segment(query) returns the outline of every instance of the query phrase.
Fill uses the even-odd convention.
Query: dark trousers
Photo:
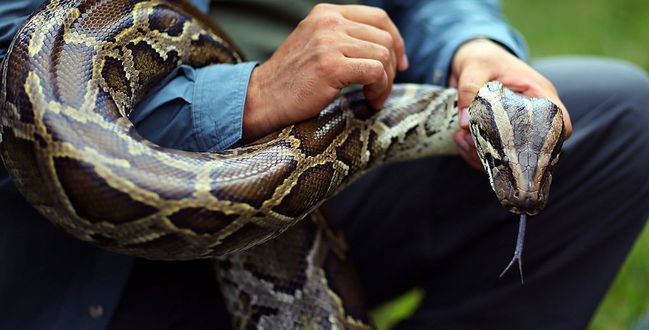
[[[643,71],[624,63],[600,59],[560,58],[537,62],[536,67],[554,83],[570,112],[575,134],[565,145],[555,176],[547,209],[529,220],[524,257],[525,284],[521,285],[517,272],[512,271],[499,279],[499,275],[513,254],[518,221],[500,206],[489,186],[485,175],[471,168],[458,158],[429,159],[381,168],[369,174],[329,203],[350,242],[350,253],[358,266],[370,305],[376,306],[415,286],[425,288],[425,298],[413,317],[398,326],[403,329],[584,329],[649,215],[649,79]],[[209,276],[191,276],[190,272],[207,271],[208,267],[189,267],[190,263],[148,264],[139,262],[114,317],[110,329],[181,329],[228,328],[222,302]]]
[[[518,224],[516,219],[499,205],[485,175],[471,168],[458,158],[432,159],[394,165],[371,173],[331,202],[337,217],[348,236],[352,256],[356,261],[371,305],[379,304],[414,286],[421,286],[426,290],[423,302],[412,318],[400,324],[399,329],[584,329],[621,265],[649,215],[649,78],[641,71],[624,63],[592,58],[561,58],[535,62],[536,68],[554,83],[570,113],[575,133],[564,146],[554,179],[547,208],[529,221],[523,260],[525,284],[521,285],[516,269],[498,279],[500,273],[512,257]]]

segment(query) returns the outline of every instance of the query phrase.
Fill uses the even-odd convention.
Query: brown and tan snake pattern
[[[321,212],[312,213],[327,199],[367,171],[385,163],[454,153],[452,134],[458,126],[454,90],[422,85],[396,85],[384,109],[372,110],[359,91],[340,96],[314,119],[287,127],[250,145],[215,153],[194,153],[162,148],[140,137],[126,116],[155,85],[181,63],[197,67],[218,63],[236,63],[242,60],[233,45],[202,14],[183,2],[123,0],[51,0],[27,21],[14,40],[3,63],[0,94],[0,155],[19,190],[45,217],[79,239],[124,254],[154,259],[177,260],[220,257],[217,272],[237,328],[287,328],[332,329],[369,327],[361,297],[353,291],[359,287],[344,255],[344,240],[326,225]],[[494,82],[484,87],[471,109],[471,128],[491,182],[503,204],[513,211],[534,214],[544,206],[563,135],[561,113],[548,101],[522,98]]]

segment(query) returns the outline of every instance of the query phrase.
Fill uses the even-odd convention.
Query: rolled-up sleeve
[[[398,78],[404,81],[423,82],[446,86],[448,82],[452,59],[457,49],[464,43],[472,39],[481,37],[490,39],[506,47],[514,54],[523,59],[527,58],[524,42],[520,35],[506,23],[502,15],[498,0],[367,0],[367,4],[383,7],[388,11],[400,30],[406,41],[406,50],[409,56],[410,64],[410,69]]]
[[[192,151],[217,151],[228,147],[241,139],[243,113],[250,75],[256,64],[255,61],[232,65],[220,64],[199,68],[194,68],[184,65],[177,68],[146,98],[138,106],[130,116],[131,121],[135,124],[140,134],[150,140],[163,146]]]

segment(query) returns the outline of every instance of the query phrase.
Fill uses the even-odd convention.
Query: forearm
[[[235,65],[214,65],[202,68],[193,68],[186,66],[179,67],[140,103],[130,118],[142,136],[162,146],[191,151],[215,151],[225,149],[241,139],[243,128],[243,115],[250,75],[256,63],[248,62]]]

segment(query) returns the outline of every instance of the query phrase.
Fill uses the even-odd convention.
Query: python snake
[[[198,67],[216,63],[237,63],[243,60],[230,41],[204,15],[182,1],[108,0],[50,0],[23,25],[12,43],[2,66],[0,93],[0,156],[19,190],[42,215],[77,238],[116,252],[151,259],[174,260],[218,258],[217,274],[238,328],[366,328],[370,326],[350,262],[345,256],[345,243],[341,235],[330,228],[318,206],[370,169],[386,163],[455,153],[452,135],[457,128],[456,91],[427,85],[396,85],[384,108],[374,111],[358,91],[339,96],[315,118],[285,128],[251,144],[215,153],[188,152],[163,148],[141,138],[127,117],[135,105],[180,63]],[[502,204],[512,212],[534,214],[546,204],[552,173],[564,138],[561,111],[548,100],[523,98],[493,81],[482,89],[470,109],[470,128],[494,190]]]

